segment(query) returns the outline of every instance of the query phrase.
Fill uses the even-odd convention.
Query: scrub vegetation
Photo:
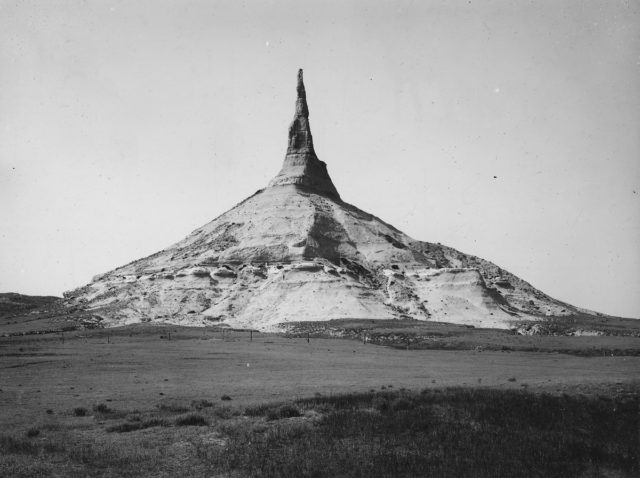
[[[640,474],[639,396],[595,397],[545,394],[523,391],[468,388],[424,389],[420,393],[404,389],[390,391],[386,385],[384,390],[306,398],[291,401],[256,404],[222,415],[216,412],[219,405],[201,408],[194,402],[192,411],[185,413],[158,406],[146,411],[112,411],[78,419],[71,410],[57,425],[47,424],[29,428],[25,435],[0,433],[0,470],[3,476],[202,476],[292,477],[474,476],[479,477],[545,476],[549,477],[608,476],[631,477]]]

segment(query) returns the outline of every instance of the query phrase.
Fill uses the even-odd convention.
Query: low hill
[[[54,296],[33,296],[16,293],[0,293],[0,317],[5,317],[15,315],[23,314],[29,311],[36,309],[55,305],[61,302],[62,298]]]

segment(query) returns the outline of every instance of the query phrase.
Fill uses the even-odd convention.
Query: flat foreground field
[[[635,398],[640,386],[640,356],[585,357],[552,353],[456,350],[407,350],[373,345],[345,339],[287,338],[282,336],[253,333],[199,329],[133,327],[82,333],[0,337],[0,426],[7,458],[0,462],[0,476],[39,474],[43,476],[72,475],[119,476],[124,473],[107,464],[97,469],[87,468],[95,458],[76,451],[84,443],[111,443],[119,437],[140,433],[158,430],[156,440],[162,434],[166,443],[175,443],[178,438],[169,436],[171,428],[150,428],[166,422],[155,416],[143,432],[109,433],[106,427],[125,419],[137,424],[155,410],[182,412],[223,407],[241,410],[272,402],[284,402],[301,398],[385,390],[419,391],[454,386],[550,393],[556,395]],[[54,455],[57,439],[75,443],[75,463],[52,465],[46,461],[47,446]],[[39,468],[30,469],[21,458],[30,454],[38,457]],[[208,423],[216,418],[211,413],[204,418]],[[183,447],[194,438],[185,439],[181,430]],[[124,463],[134,464],[138,459],[129,457]],[[144,454],[137,457],[142,461],[150,457]],[[157,449],[156,444],[148,444],[148,449]],[[186,468],[178,468],[173,471],[184,473]],[[41,448],[29,447],[40,442]],[[190,473],[200,473],[195,467]]]
[[[160,328],[154,329],[113,330],[107,339],[107,331],[96,332],[84,338],[76,334],[63,339],[59,335],[0,338],[0,421],[4,424],[31,420],[48,409],[63,413],[74,407],[110,400],[113,406],[127,409],[152,406],[166,399],[186,400],[213,399],[226,394],[242,405],[315,395],[365,391],[385,385],[414,389],[460,385],[523,388],[553,392],[609,387],[640,381],[640,356],[582,357],[562,354],[483,351],[402,350],[341,339],[290,338],[254,333],[251,342],[248,332],[226,332],[224,339],[219,330]]]

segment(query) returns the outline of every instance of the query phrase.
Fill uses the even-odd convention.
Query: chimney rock
[[[289,185],[295,185],[303,189],[339,200],[340,197],[328,174],[326,164],[317,157],[313,145],[313,141],[309,121],[309,112],[306,97],[306,93],[303,81],[303,72],[300,68],[297,79],[297,94],[294,118],[289,128],[287,153],[281,170],[276,177],[271,180],[268,187],[273,187]]]

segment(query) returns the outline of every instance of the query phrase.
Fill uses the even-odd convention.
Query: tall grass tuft
[[[207,426],[208,422],[205,417],[197,413],[191,413],[179,416],[175,419],[175,426]]]
[[[167,420],[158,418],[146,419],[148,420],[132,421],[126,422],[110,426],[106,428],[106,432],[114,432],[123,433],[155,427],[166,427],[170,426],[170,422]]]

